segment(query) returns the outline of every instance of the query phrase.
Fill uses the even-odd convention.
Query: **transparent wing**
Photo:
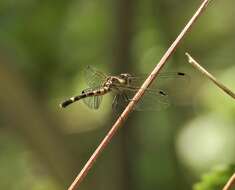
[[[182,72],[167,72],[165,73],[160,73],[154,81],[150,86],[149,89],[160,89],[167,93],[170,97],[171,99],[175,99],[175,100],[183,98],[182,97],[183,92],[186,92],[186,90],[190,81],[190,76]],[[135,86],[133,87],[137,88],[141,87],[142,83],[146,80],[147,76],[148,75],[143,75],[138,77],[132,76],[131,76],[129,80],[130,82],[130,86]]]
[[[125,107],[126,107],[130,100],[127,96],[124,95],[126,94],[119,94],[121,93],[117,94],[116,95],[114,98],[112,105],[112,109],[114,112],[114,113],[118,114],[122,112]]]
[[[84,71],[84,74],[85,80],[89,87],[94,88],[101,85],[106,79],[108,77],[103,73],[90,66],[87,66]]]
[[[155,81],[151,84],[151,88],[155,88],[166,89],[173,84],[174,84],[174,87],[181,89],[187,86],[190,80],[190,77],[186,74],[182,72],[167,72],[165,73],[160,73],[157,77]],[[130,76],[129,78],[130,84],[131,86],[140,87],[146,79],[147,79],[148,75],[142,75],[140,76]]]
[[[83,99],[83,101],[89,108],[94,109],[98,109],[102,101],[102,96],[89,96],[91,97],[87,97]],[[83,93],[87,93],[93,91],[94,89],[89,88],[85,90],[84,89]]]
[[[166,108],[170,106],[170,102],[169,99],[173,99],[183,92],[190,80],[190,77],[186,74],[182,72],[169,72],[165,73],[161,73],[146,91],[145,94],[135,106],[134,110],[139,111],[158,111]],[[129,84],[125,85],[117,84],[116,87],[124,98],[117,98],[116,101],[115,106],[119,108],[123,107],[122,109],[130,102],[135,94],[140,88],[142,84],[148,76],[146,75],[142,75],[137,77],[135,76],[131,76],[128,78]]]
[[[147,89],[144,96],[141,98],[139,102],[135,105],[134,110],[139,111],[158,111],[164,109],[166,109],[170,104],[169,99],[167,93],[161,90],[154,89]],[[119,87],[122,88],[121,93],[118,94],[115,98],[113,103],[113,107],[114,109],[119,111],[126,107],[129,102],[134,100],[132,98],[139,89],[137,88],[131,87],[133,88],[129,88]]]
[[[148,92],[143,96],[137,104],[135,108],[135,110],[140,111],[146,111],[144,110],[151,111],[159,111],[168,108],[170,105],[169,97],[168,96],[165,92],[161,91],[159,91],[158,94],[155,94]]]

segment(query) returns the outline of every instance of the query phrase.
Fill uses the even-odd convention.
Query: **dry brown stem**
[[[199,7],[182,31],[163,56],[152,72],[149,75],[139,90],[135,95],[132,100],[127,106],[123,112],[114,124],[108,133],[94,152],[83,168],[78,175],[69,188],[69,190],[74,190],[79,187],[79,186],[81,182],[87,174],[90,169],[91,168],[98,157],[104,149],[109,143],[114,135],[115,135],[117,131],[127,119],[129,114],[133,109],[136,104],[144,94],[149,85],[150,85],[157,76],[164,65],[171,55],[172,55],[183,38],[207,6],[209,4],[210,0],[204,0]]]
[[[216,85],[231,97],[234,99],[235,99],[235,93],[232,91],[227,87],[220,82],[210,73],[204,68],[193,58],[192,57],[189,53],[186,53],[186,55],[188,58],[188,62],[197,69],[208,78]]]
[[[234,186],[235,182],[235,172],[230,179],[228,181],[224,187],[223,190],[229,190]]]

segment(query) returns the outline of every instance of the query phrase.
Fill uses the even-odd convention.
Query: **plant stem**
[[[228,181],[224,187],[223,190],[230,190],[235,183],[235,172],[230,179]]]
[[[115,135],[117,131],[127,119],[129,115],[142,96],[144,95],[145,91],[157,76],[162,68],[166,63],[170,56],[172,55],[183,38],[207,6],[209,4],[210,0],[204,0],[199,7],[182,31],[163,56],[152,72],[149,75],[139,90],[132,99],[123,112],[114,124],[108,133],[105,137],[101,142],[85,165],[71,185],[68,190],[74,190],[79,187],[80,184],[87,174],[95,162],[98,157],[109,143],[114,135]]]
[[[186,53],[186,55],[188,58],[188,62],[197,69],[203,74],[207,77],[216,85],[231,97],[234,99],[235,99],[235,93],[232,91],[227,87],[220,82],[211,74],[204,68],[194,59],[192,57],[189,53]]]

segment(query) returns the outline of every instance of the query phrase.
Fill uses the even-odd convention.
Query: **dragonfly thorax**
[[[123,73],[119,75],[121,76],[119,77],[123,78],[128,79],[126,78],[133,76],[131,74],[127,73]]]
[[[131,79],[132,75],[128,73],[124,73],[120,74],[120,77],[125,80],[125,84],[129,86],[131,83]]]
[[[104,82],[104,86],[109,87],[113,87],[127,84],[128,83],[127,78],[124,77],[120,75],[120,77],[118,76],[112,76],[108,77],[106,81]]]

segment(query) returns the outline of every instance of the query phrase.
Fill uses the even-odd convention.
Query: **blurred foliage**
[[[225,166],[222,166],[215,169],[203,175],[201,181],[195,184],[193,188],[193,190],[222,190],[223,188],[230,178],[234,173],[235,169],[235,165],[229,165]],[[234,190],[235,188],[234,186],[233,188],[229,190]]]
[[[35,190],[40,190],[61,189],[49,175],[43,175],[41,174],[46,173],[39,164],[32,164],[33,157],[24,145],[16,135],[10,135],[5,131],[2,130],[0,136],[0,155],[1,153],[0,159],[1,167],[0,178],[5,180],[0,180],[0,185],[1,189],[22,190],[28,189]],[[6,176],[10,176],[7,179]]]
[[[108,74],[116,74],[120,72],[128,72],[138,75],[149,73],[190,17],[201,1],[185,0],[181,1],[175,0],[98,0],[62,0],[58,1],[46,0],[0,0],[0,149],[0,189],[23,189],[42,190],[65,189],[74,178],[116,118],[111,109],[112,96],[105,97],[99,111],[91,110],[79,102],[62,111],[57,107],[63,99],[80,93],[86,86],[83,75],[83,70],[87,65],[91,65]],[[235,29],[234,24],[234,0],[225,1],[213,1],[184,40],[163,70],[168,71],[182,71],[190,75],[190,84],[185,88],[179,88],[180,84],[173,80],[167,88],[172,96],[170,109],[157,112],[132,113],[127,122],[104,152],[82,184],[81,189],[113,190],[122,189],[159,189],[170,190],[174,189],[189,190],[199,176],[218,165],[234,162],[234,135],[235,111],[234,101],[222,92],[188,64],[184,54],[186,50],[219,79],[234,90]],[[214,183],[221,178],[212,177]],[[180,94],[179,98],[173,95]]]
[[[233,122],[229,122],[221,117],[211,113],[211,114],[201,116],[191,121],[182,128],[177,139],[177,144],[178,154],[181,159],[182,163],[192,170],[197,176],[222,163],[230,163],[234,161],[234,157],[235,155],[234,151],[235,145],[235,140],[232,136],[235,134],[235,130]]]

